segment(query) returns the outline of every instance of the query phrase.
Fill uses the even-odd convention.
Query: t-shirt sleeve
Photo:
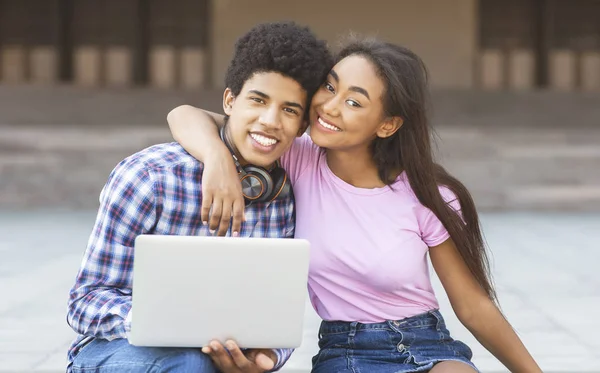
[[[421,214],[423,217],[420,222],[421,235],[424,242],[430,247],[436,246],[447,240],[450,236],[448,232],[442,223],[430,209],[424,208],[425,210],[423,214]],[[450,207],[460,214],[461,210],[460,204],[455,194],[451,190],[446,187],[440,187],[440,192],[443,198]]]
[[[310,167],[314,167],[320,151],[319,147],[313,143],[309,135],[306,132],[303,136],[295,138],[289,150],[281,157],[281,166],[285,169],[293,186],[303,172]]]

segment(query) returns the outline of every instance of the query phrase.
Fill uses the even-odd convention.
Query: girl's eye
[[[334,91],[334,89],[332,85],[328,82],[326,82],[324,86],[327,90],[333,93]]]
[[[355,107],[361,107],[361,105],[357,102],[353,100],[348,100],[346,101],[350,106]]]

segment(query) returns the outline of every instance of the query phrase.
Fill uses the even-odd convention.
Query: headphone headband
[[[245,175],[246,173],[242,166],[241,165],[232,147],[227,140],[226,136],[225,135],[225,130],[227,123],[225,123],[219,130],[219,134],[221,139],[229,150],[233,158],[234,162],[235,165],[238,170],[238,173]]]

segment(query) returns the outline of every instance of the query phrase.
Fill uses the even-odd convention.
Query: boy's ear
[[[227,116],[231,115],[233,105],[235,101],[235,97],[232,92],[230,88],[226,88],[223,95],[223,108],[224,112]]]

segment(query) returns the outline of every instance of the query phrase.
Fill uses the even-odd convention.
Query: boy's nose
[[[278,110],[275,108],[271,108],[264,111],[259,118],[259,122],[266,127],[275,127],[273,128],[279,127],[280,123],[280,119],[278,114]]]

